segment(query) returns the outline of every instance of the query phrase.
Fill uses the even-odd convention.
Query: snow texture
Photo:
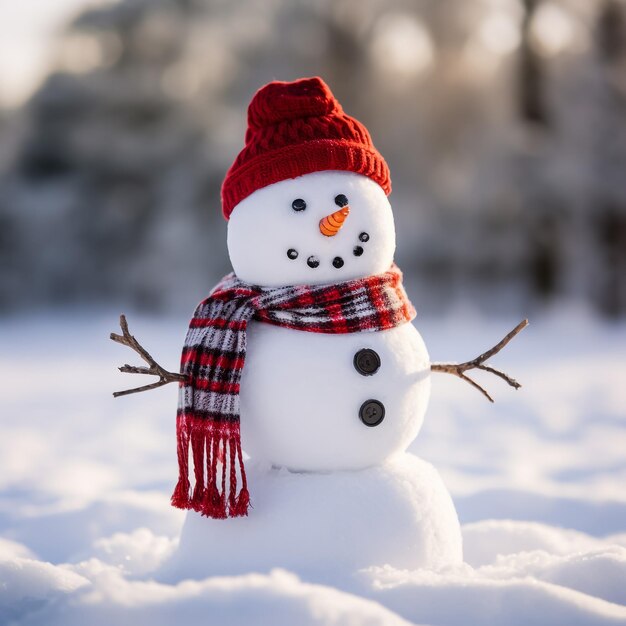
[[[185,515],[167,503],[176,472],[173,414],[177,396],[171,387],[115,401],[109,391],[132,384],[111,367],[131,356],[107,339],[117,316],[61,313],[0,321],[0,624],[18,626],[205,623],[244,624],[433,624],[445,626],[541,624],[626,624],[626,439],[623,347],[626,339],[626,326],[601,324],[583,313],[568,309],[534,322],[496,361],[525,384],[517,394],[489,380],[497,404],[491,406],[471,388],[450,377],[434,376],[431,402],[422,431],[409,450],[437,468],[452,496],[461,521],[465,562],[431,569],[396,566],[378,559],[349,576],[332,560],[311,573],[295,554],[290,564],[271,563],[272,546],[254,546],[250,570],[227,573],[232,564],[224,550],[213,553],[215,571],[197,578],[183,566],[168,580],[155,580],[183,549]],[[458,311],[448,318],[417,320],[433,360],[463,359],[490,345],[517,320],[482,320],[469,311]],[[129,314],[132,332],[165,364],[176,364],[187,319],[151,319]],[[371,529],[359,518],[339,537],[328,537],[328,550],[336,549],[338,560],[346,537],[376,546],[375,533],[397,531],[393,519]],[[302,522],[303,532],[335,514],[322,506]],[[362,554],[353,555],[355,568],[368,561],[365,547]],[[311,546],[297,547],[305,562],[311,555]],[[262,485],[252,498],[263,498]],[[275,540],[286,530],[278,525]],[[324,482],[330,475],[311,479]]]

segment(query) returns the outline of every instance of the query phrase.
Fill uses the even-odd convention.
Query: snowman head
[[[322,284],[339,282],[385,272],[392,263],[395,247],[395,233],[391,207],[383,190],[376,182],[359,174],[336,171],[322,171],[279,182],[258,190],[243,200],[232,213],[228,227],[228,250],[233,267],[238,277],[249,283],[272,287],[299,284]]]
[[[335,283],[383,272],[391,266],[395,249],[395,233],[391,207],[387,199],[391,186],[387,164],[373,145],[367,129],[355,119],[345,114],[325,83],[318,77],[288,83],[276,82],[268,84],[256,93],[249,107],[246,144],[227,174],[222,189],[223,213],[228,220],[228,250],[235,273],[244,281],[264,286]]]

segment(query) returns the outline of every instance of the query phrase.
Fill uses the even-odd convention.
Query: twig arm
[[[493,399],[485,389],[465,374],[468,370],[475,369],[486,371],[499,377],[517,390],[522,385],[506,373],[484,364],[487,360],[499,352],[518,334],[530,323],[526,319],[521,322],[494,346],[477,357],[469,361],[460,364],[454,363],[433,363],[431,366],[431,371],[452,374],[464,380],[469,383],[477,389],[492,403]]]
[[[172,382],[184,382],[187,378],[182,374],[167,371],[156,362],[153,358],[130,333],[125,315],[120,315],[120,326],[123,334],[121,335],[114,333],[110,333],[110,339],[116,342],[131,348],[134,351],[147,363],[148,367],[142,366],[133,366],[126,364],[118,368],[122,372],[126,373],[143,374],[158,376],[159,380],[153,383],[135,388],[122,391],[114,392],[112,396],[117,397],[154,389]]]

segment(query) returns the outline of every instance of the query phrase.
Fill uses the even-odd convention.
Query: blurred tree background
[[[74,304],[128,304],[152,310],[191,308],[229,268],[219,194],[222,177],[243,144],[246,107],[255,90],[270,80],[322,75],[348,112],[365,123],[390,166],[394,188],[391,198],[398,228],[398,260],[420,311],[440,311],[464,301],[491,311],[531,311],[565,300],[584,302],[608,317],[626,313],[626,4],[621,0],[125,0],[84,12],[71,23],[59,43],[57,67],[22,108],[0,114],[0,307],[5,309]]]

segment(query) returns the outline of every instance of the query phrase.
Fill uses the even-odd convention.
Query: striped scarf
[[[172,497],[173,507],[192,509],[212,518],[222,518],[247,515],[249,499],[240,440],[240,412],[239,393],[241,376],[245,361],[247,324],[252,320],[303,331],[337,334],[386,330],[408,322],[415,317],[415,311],[402,285],[402,274],[394,264],[390,270],[382,274],[332,285],[267,288],[250,285],[240,280],[232,273],[223,278],[207,298],[198,305],[190,324],[181,358],[181,371],[188,379],[181,384],[177,423],[177,446],[179,469],[179,479]],[[192,460],[195,485],[192,490],[188,473]]]

